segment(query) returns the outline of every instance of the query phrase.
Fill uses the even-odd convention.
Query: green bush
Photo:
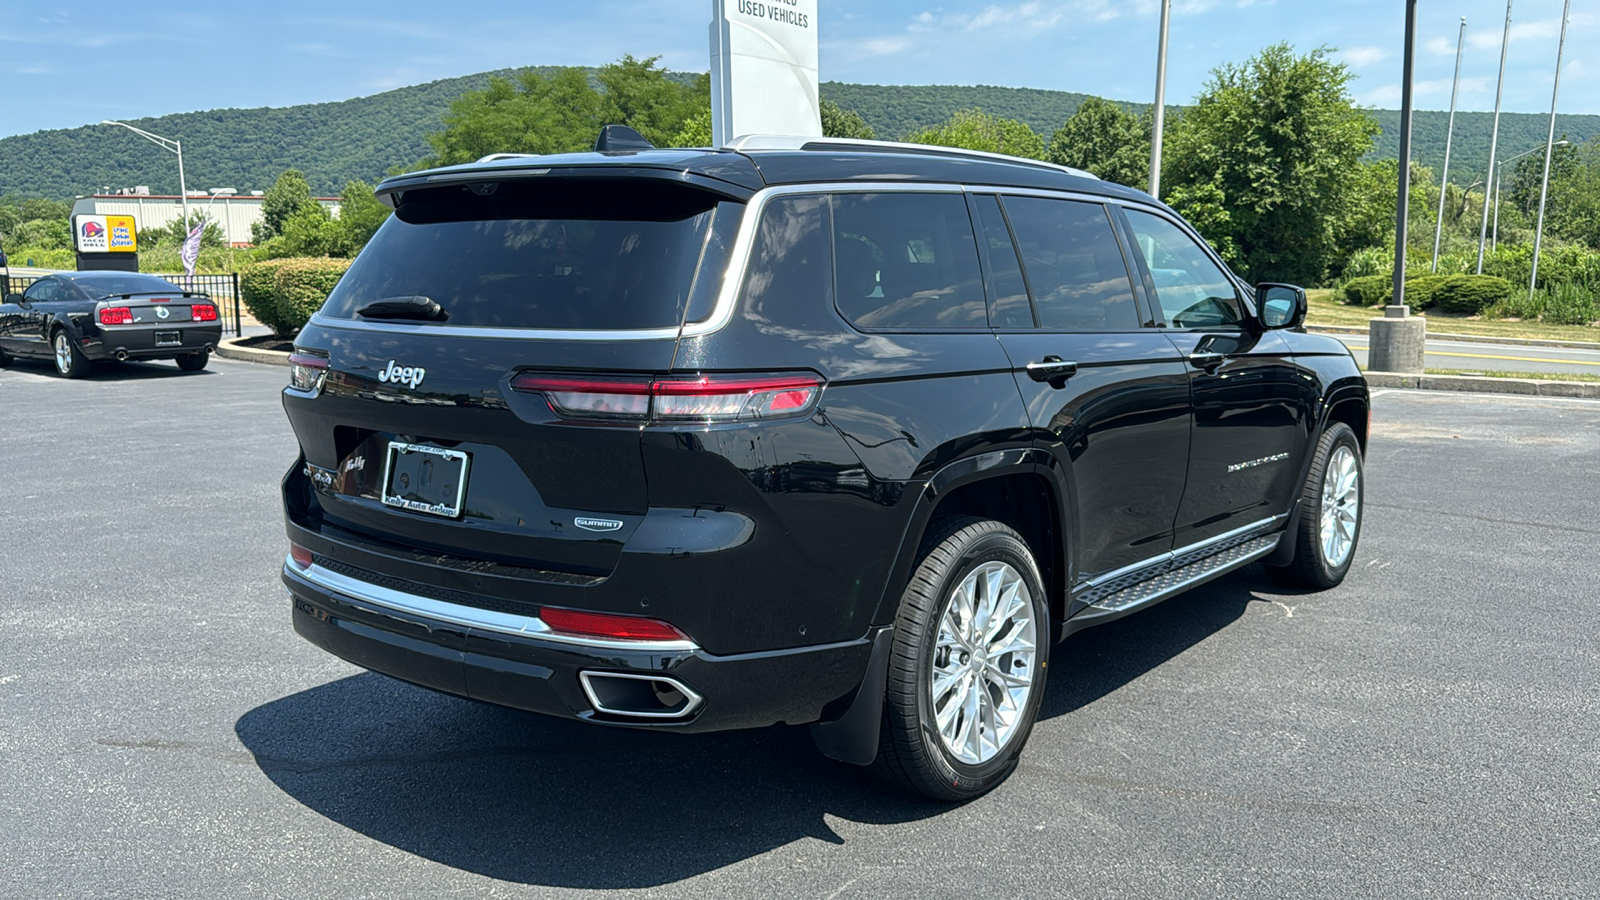
[[[1428,295],[1431,303],[1444,312],[1469,315],[1483,314],[1489,309],[1508,300],[1513,292],[1511,283],[1502,278],[1486,275],[1435,276],[1437,283],[1433,285]]]
[[[1370,307],[1383,305],[1387,303],[1392,295],[1392,276],[1375,274],[1354,278],[1345,283],[1341,290],[1340,299],[1344,304]]]
[[[351,260],[323,258],[287,258],[262,261],[247,266],[240,272],[240,290],[244,304],[254,318],[270,328],[280,337],[291,337],[300,330],[321,305],[350,264]]]
[[[1600,302],[1595,293],[1584,286],[1572,283],[1565,283],[1548,290],[1540,289],[1537,293],[1545,295],[1545,308],[1543,312],[1543,320],[1549,323],[1564,325],[1586,325],[1600,319]]]

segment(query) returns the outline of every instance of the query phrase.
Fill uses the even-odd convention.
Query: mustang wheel
[[[182,371],[191,372],[203,370],[207,365],[210,353],[200,352],[176,357],[176,363]]]
[[[1343,423],[1335,423],[1322,433],[1302,492],[1294,558],[1287,566],[1268,568],[1274,576],[1285,583],[1321,589],[1333,587],[1341,582],[1349,570],[1360,533],[1364,479],[1359,444],[1353,431]]]
[[[905,592],[897,619],[876,771],[904,788],[942,800],[965,800],[982,794],[1001,783],[1014,769],[1041,704],[1049,642],[1049,612],[1037,567],[1027,544],[1009,526],[990,520],[962,518],[944,521],[930,534],[920,563]]]
[[[76,346],[64,329],[58,329],[54,334],[52,340],[55,368],[60,375],[67,378],[78,378],[86,374],[90,367],[90,362]]]

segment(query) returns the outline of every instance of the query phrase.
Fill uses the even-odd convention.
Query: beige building
[[[161,228],[182,218],[182,198],[176,195],[156,195],[141,193],[134,192],[77,197],[72,210],[73,217],[84,214],[134,216],[137,229]],[[251,225],[262,220],[262,196],[230,194],[191,194],[187,203],[192,214],[201,213],[217,223],[223,232],[224,240],[233,246],[246,246],[252,243]],[[315,198],[336,218],[339,213],[339,198]]]

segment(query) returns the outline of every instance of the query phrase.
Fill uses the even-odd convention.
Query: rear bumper
[[[199,325],[189,322],[179,322],[169,326],[99,328],[88,336],[82,348],[85,355],[94,360],[125,359],[168,359],[199,352],[210,352],[220,343],[222,331],[220,323]],[[175,332],[179,335],[179,343],[158,345],[156,339],[157,332],[164,334]]]
[[[548,633],[536,616],[480,609],[362,581],[314,565],[306,570],[287,562],[281,576],[291,595],[293,628],[310,642],[357,665],[447,693],[544,714],[608,724],[699,732],[816,722],[843,714],[865,674],[874,634],[851,642],[727,656],[710,655],[687,640],[663,646],[578,638]],[[649,675],[668,679],[689,689],[692,703],[681,715],[654,718],[611,714],[597,709],[580,675]]]

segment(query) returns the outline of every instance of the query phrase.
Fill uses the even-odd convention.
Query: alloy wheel
[[[929,675],[929,697],[940,739],[945,749],[962,762],[973,766],[995,759],[1021,725],[1033,686],[1038,632],[1032,596],[1020,573],[1008,563],[996,561],[977,566],[958,583],[946,604],[940,620]]]
[[[1322,490],[1320,543],[1321,552],[1328,566],[1336,568],[1344,564],[1353,547],[1359,518],[1361,497],[1360,472],[1354,453],[1349,446],[1340,445],[1334,451],[1327,465]]]
[[[73,362],[73,350],[68,335],[63,331],[57,331],[54,340],[54,359],[57,370],[61,375],[66,375],[72,370]]]

